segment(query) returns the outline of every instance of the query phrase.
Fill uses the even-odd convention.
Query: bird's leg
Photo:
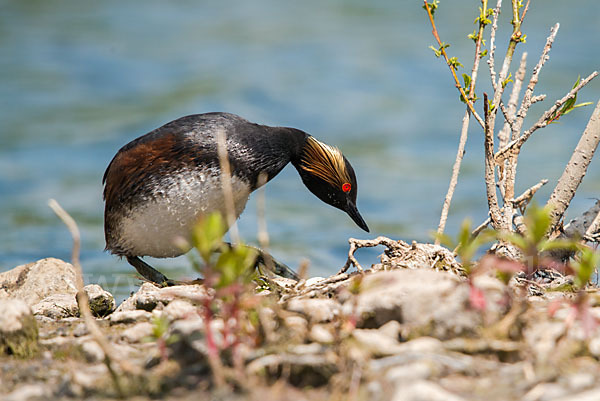
[[[273,258],[270,254],[259,248],[254,246],[244,245],[245,247],[250,248],[257,251],[257,257],[253,267],[258,270],[260,265],[264,266],[269,269],[273,273],[282,277],[298,281],[300,280],[300,277],[290,268],[286,265],[280,262]],[[224,242],[225,245],[231,248],[234,246],[230,243]]]
[[[138,273],[147,280],[156,284],[163,287],[168,286],[176,285],[177,283],[169,279],[163,274],[146,263],[139,258],[140,257],[127,256],[127,261],[133,266],[134,266]]]

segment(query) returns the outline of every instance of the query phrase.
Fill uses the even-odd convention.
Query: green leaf
[[[227,227],[221,214],[216,212],[203,217],[194,227],[192,237],[194,246],[195,246],[205,263],[210,263],[211,255],[221,247],[222,243],[222,239],[227,230]]]
[[[242,284],[250,282],[252,277],[254,262],[257,256],[257,251],[252,248],[241,245],[237,245],[222,252],[217,261],[214,267],[219,274],[219,279],[215,287],[216,289],[227,287],[237,283]]]
[[[579,258],[572,265],[573,269],[575,272],[575,277],[574,282],[575,286],[579,289],[583,288],[591,279],[595,269],[598,265],[600,261],[600,254],[599,254],[590,248],[586,247],[581,250]]]

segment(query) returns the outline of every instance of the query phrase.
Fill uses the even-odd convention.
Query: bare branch
[[[471,232],[471,237],[475,237],[481,233],[491,222],[491,218],[488,216],[484,222],[483,222]]]
[[[537,129],[542,128],[548,125],[548,121],[555,112],[568,100],[574,97],[578,92],[582,88],[598,75],[598,71],[595,71],[584,79],[574,88],[562,98],[556,101],[554,105],[543,114],[540,118],[530,129],[526,131],[517,139],[512,141],[496,153],[495,157],[498,164],[505,158],[507,153],[513,151],[519,151],[522,146]]]
[[[524,209],[535,194],[541,187],[545,185],[549,181],[546,179],[542,179],[540,182],[533,186],[528,189],[519,196],[513,200],[511,200],[512,205],[519,208],[524,212]]]
[[[552,206],[551,216],[552,226],[550,232],[556,230],[559,222],[563,216],[585,174],[600,140],[600,100],[596,106],[582,136],[573,153],[547,204]]]
[[[424,6],[426,10],[429,17],[432,28],[432,33],[438,44],[440,48],[440,53],[444,58],[450,70],[455,82],[455,86],[463,97],[470,111],[478,122],[483,128],[484,124],[483,121],[474,108],[472,101],[468,98],[456,74],[455,68],[453,66],[446,52],[437,30],[432,13],[427,0],[424,0]]]
[[[540,73],[543,66],[549,57],[548,55],[559,29],[560,24],[556,23],[551,29],[550,35],[548,37],[539,60],[537,64],[534,68],[526,90],[513,128],[513,137],[517,138],[520,132],[526,115],[532,103],[532,98],[534,89],[538,82]]]
[[[498,0],[496,7],[494,10],[494,15],[490,35],[490,44],[489,53],[488,64],[490,71],[491,80],[494,91],[498,90],[497,89],[496,79],[495,62],[495,51],[496,47],[495,44],[495,40],[497,29],[497,24],[501,8],[502,0]]]
[[[496,229],[503,227],[502,220],[502,216],[500,212],[496,191],[495,171],[496,165],[494,157],[494,141],[492,128],[487,123],[489,120],[488,98],[487,93],[484,92],[484,117],[486,122],[485,129],[484,149],[485,151],[485,180],[489,209],[493,227]]]
[[[452,199],[458,180],[460,169],[465,152],[465,148],[468,136],[468,131],[470,119],[469,108],[468,106],[463,118],[461,131],[458,148],[447,193],[445,197],[438,227],[437,233],[442,234],[444,231]],[[471,80],[469,88],[469,101],[473,102],[475,95],[475,88],[481,56],[481,47],[485,25],[484,21],[480,21],[479,26],[478,34],[475,46],[475,53],[471,76]],[[487,0],[482,0],[482,10],[487,9]],[[438,235],[435,240],[436,245],[440,245],[440,236]]]
[[[515,131],[513,129],[513,124],[515,117],[517,104],[520,94],[526,70],[527,52],[524,52],[521,58],[519,67],[515,76],[512,89],[507,108],[504,108],[502,102],[500,103],[501,109],[505,118],[505,124],[501,131],[498,134],[499,144],[499,148],[503,147],[512,139],[510,133]]]

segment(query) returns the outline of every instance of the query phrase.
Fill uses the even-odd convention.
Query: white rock
[[[72,317],[77,317],[79,314],[79,310],[75,294],[70,294],[54,294],[49,296],[32,306],[33,313],[36,315],[42,315],[54,319],[58,319]]]
[[[127,323],[131,323],[150,320],[152,314],[144,310],[133,310],[129,311],[115,312],[110,315],[108,319],[111,324]]]
[[[190,285],[182,285],[162,288],[150,283],[143,283],[139,290],[127,299],[117,308],[117,312],[129,310],[142,309],[147,311],[151,311],[160,305],[166,305],[176,299],[184,300],[190,302],[202,302],[208,294],[206,287],[198,284]]]
[[[1,398],[5,401],[25,401],[34,400],[51,399],[51,392],[45,385],[39,384],[26,384],[19,387],[14,390],[10,393]]]
[[[391,400],[394,401],[460,401],[464,400],[463,398],[451,393],[435,383],[423,380],[420,380],[415,382],[409,383],[402,382],[397,386],[394,394]]]
[[[195,316],[198,314],[198,307],[195,306],[186,301],[178,299],[175,299],[168,304],[162,311],[164,316],[171,321],[179,320],[180,319],[184,319],[188,317]]]
[[[131,343],[140,343],[143,339],[151,336],[153,332],[153,324],[149,322],[141,322],[125,330],[121,333],[121,337],[125,340]]]
[[[315,298],[311,299],[307,298],[294,298],[288,301],[286,309],[295,312],[301,313],[314,323],[319,323],[331,321],[340,313],[341,306],[338,302],[331,299],[323,299]]]
[[[30,308],[24,301],[17,299],[0,299],[0,356],[4,351],[21,356],[30,356],[37,348],[38,334],[37,323]]]
[[[325,344],[333,343],[334,339],[334,336],[329,329],[325,325],[319,324],[314,324],[311,328],[309,335],[309,340],[320,343]]]
[[[343,314],[350,315],[357,313],[360,317],[362,327],[378,327],[391,320],[395,320],[403,324],[403,328],[414,332],[418,335],[432,335],[439,338],[446,338],[474,332],[481,324],[481,317],[479,313],[467,307],[469,298],[469,289],[467,284],[463,282],[454,274],[426,269],[410,270],[410,269],[386,271],[365,276],[361,284],[361,290],[355,299],[350,299],[343,304]]]
[[[47,258],[28,264],[19,266],[0,274],[0,299],[7,298],[16,298],[24,300],[30,306],[32,306],[49,296],[55,294],[68,294],[75,295],[77,291],[75,281],[76,276],[74,267],[70,264],[58,259],[52,258]]]

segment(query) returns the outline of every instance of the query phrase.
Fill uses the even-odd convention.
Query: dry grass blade
[[[56,200],[51,199],[47,202],[49,206],[63,222],[69,230],[73,239],[72,258],[72,263],[75,268],[76,274],[77,297],[78,307],[86,325],[93,338],[103,351],[105,357],[104,362],[108,369],[111,376],[117,392],[120,397],[124,399],[125,395],[118,373],[114,369],[113,363],[117,363],[122,371],[132,373],[138,375],[138,370],[118,358],[102,332],[96,323],[89,306],[88,297],[84,290],[84,286],[82,270],[79,257],[80,251],[80,233],[77,225],[73,218],[60,206]]]

